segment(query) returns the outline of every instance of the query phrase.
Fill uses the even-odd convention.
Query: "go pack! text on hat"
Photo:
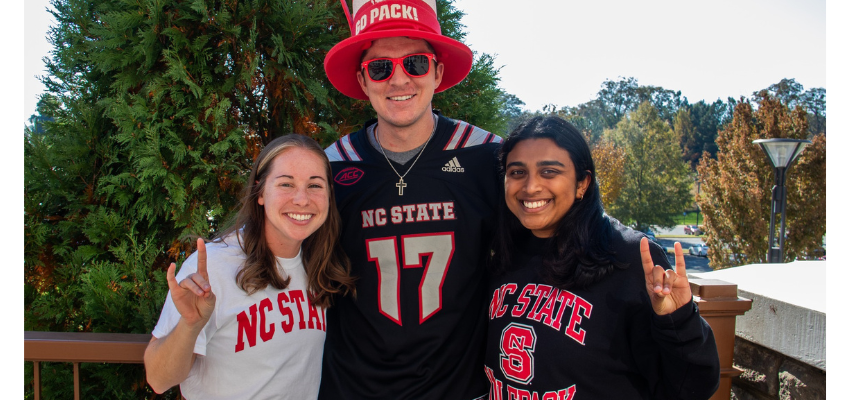
[[[406,19],[419,21],[417,7],[400,4],[394,4],[388,5],[384,4],[373,8],[369,12],[368,19],[367,15],[363,15],[355,24],[355,34],[359,34],[361,30],[365,29],[369,24],[387,19]],[[372,0],[372,4],[380,3],[385,0]]]

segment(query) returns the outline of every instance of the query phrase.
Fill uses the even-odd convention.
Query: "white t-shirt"
[[[188,376],[180,385],[182,395],[187,399],[316,399],[318,394],[325,333],[325,309],[309,305],[307,298],[307,280],[300,253],[293,259],[277,258],[279,271],[285,276],[292,277],[289,286],[281,291],[268,286],[250,296],[237,285],[235,277],[245,259],[245,255],[234,236],[228,236],[227,244],[220,242],[207,244],[209,282],[216,297],[216,306],[211,318],[200,333],[194,348],[196,359]],[[180,317],[169,292],[158,322],[152,333],[156,338],[162,338],[175,327]],[[178,282],[197,270],[197,252],[186,259],[176,277]]]

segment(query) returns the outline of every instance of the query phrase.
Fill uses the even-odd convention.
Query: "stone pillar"
[[[733,360],[735,340],[735,324],[737,315],[742,315],[752,307],[752,300],[738,297],[737,292],[737,285],[720,280],[710,279],[689,279],[690,284],[694,299],[700,309],[700,314],[712,328],[717,346],[720,364],[720,383],[718,391],[712,396],[710,400],[730,400],[731,394],[732,378],[739,376],[743,371],[733,366]]]

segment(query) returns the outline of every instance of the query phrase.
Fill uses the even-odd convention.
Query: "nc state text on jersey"
[[[454,212],[454,201],[448,202],[438,202],[414,204],[402,205],[390,207],[389,214],[385,208],[379,208],[361,211],[362,221],[362,227],[366,228],[378,226],[384,226],[389,222],[393,224],[446,220],[456,220]]]

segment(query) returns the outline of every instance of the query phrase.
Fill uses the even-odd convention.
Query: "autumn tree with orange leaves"
[[[626,154],[625,150],[617,146],[611,141],[602,137],[591,148],[592,155],[596,169],[599,188],[604,209],[608,210],[619,197],[625,184],[623,173],[624,166],[626,161]]]
[[[753,144],[753,140],[775,138],[809,139],[813,141],[788,170],[786,184],[787,191],[785,261],[812,258],[820,247],[825,234],[826,212],[826,134],[819,134],[809,137],[806,110],[799,106],[792,109],[766,91],[761,91],[752,102],[742,99],[735,108],[732,121],[720,132],[717,139],[718,151],[716,160],[704,156],[697,169],[701,182],[701,194],[697,201],[705,216],[706,235],[705,239],[711,250],[708,254],[712,267],[716,269],[745,264],[767,262],[768,238],[771,195],[774,182],[773,168],[760,146]]]

